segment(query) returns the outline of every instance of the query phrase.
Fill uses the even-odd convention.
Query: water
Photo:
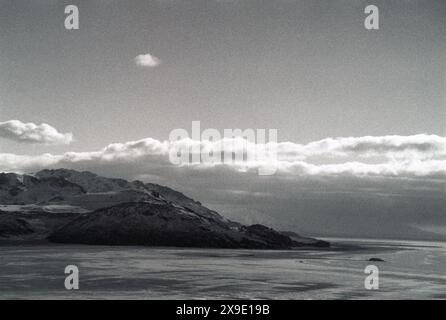
[[[330,240],[348,247],[319,250],[305,250],[297,251],[201,249],[99,246],[41,244],[37,245],[0,245],[0,299],[170,299],[446,299],[446,243],[349,240]],[[67,291],[64,286],[65,275],[64,270],[67,265],[78,265],[80,272],[80,289],[76,291]],[[379,290],[366,290],[364,286],[364,268],[371,263],[379,267]],[[386,262],[367,262],[370,257],[379,257]]]

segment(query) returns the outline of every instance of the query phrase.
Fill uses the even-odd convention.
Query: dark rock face
[[[25,220],[19,217],[14,216],[0,211],[0,236],[7,238],[13,236],[18,236],[30,234],[34,232],[34,231],[30,224]]]
[[[183,208],[164,203],[126,203],[108,208],[98,210],[89,214],[84,214],[50,235],[49,240],[55,242],[106,245],[137,245],[160,246],[203,247],[233,248],[282,249],[290,248],[292,244],[291,239],[278,233],[271,229],[260,225],[235,229],[216,221],[211,217],[203,217]]]
[[[65,225],[80,215],[76,213],[67,212],[51,213],[38,210],[37,211],[17,212],[6,212],[0,211],[0,239],[14,240],[18,241],[23,240],[42,240],[44,239],[55,230]]]
[[[293,247],[293,242],[291,238],[276,231],[268,227],[258,224],[247,226],[248,227],[242,226],[241,230],[251,237],[261,239],[267,243],[271,248],[289,247]]]

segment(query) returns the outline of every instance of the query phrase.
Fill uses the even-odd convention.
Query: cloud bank
[[[158,58],[148,53],[146,54],[142,54],[135,57],[135,62],[138,66],[145,67],[154,67],[158,66],[161,62],[162,61]]]
[[[128,163],[134,166],[135,162],[148,164],[152,162],[169,167],[174,166],[169,159],[170,154],[179,150],[203,150],[217,154],[224,152],[239,152],[242,147],[249,156],[242,159],[226,162],[222,157],[212,162],[186,162],[175,165],[186,170],[211,170],[222,166],[232,171],[249,173],[266,166],[273,167],[278,175],[298,176],[337,175],[397,177],[409,178],[424,177],[446,179],[446,138],[435,135],[420,134],[409,136],[399,136],[330,138],[303,144],[298,144],[289,142],[267,143],[278,152],[274,159],[258,157],[258,145],[236,138],[217,141],[200,141],[189,139],[174,141],[161,141],[150,138],[122,143],[113,143],[100,150],[87,152],[68,152],[60,155],[46,154],[34,156],[7,154],[0,154],[0,171],[28,170],[34,168],[81,163],[94,165],[120,163]],[[39,130],[17,131],[16,137],[26,136],[28,140],[46,143],[71,141],[71,136],[62,135],[47,125],[41,125]],[[17,122],[12,127],[22,127],[21,123]],[[27,124],[31,129],[37,126]],[[144,174],[144,165],[141,169],[141,174]]]
[[[222,141],[199,141],[188,139],[176,141],[161,141],[149,138],[121,143],[110,144],[99,150],[58,154],[22,155],[0,152],[0,171],[33,172],[41,169],[62,167],[90,171],[107,176],[141,180],[169,186],[197,199],[231,219],[246,223],[262,223],[284,230],[291,230],[308,235],[327,236],[439,239],[446,240],[444,236],[429,229],[418,227],[428,225],[446,227],[446,138],[435,135],[420,134],[407,136],[353,137],[328,138],[304,144],[280,142],[274,146],[277,150],[277,159],[269,162],[262,158],[256,158],[247,163],[243,161],[206,163],[194,162],[175,165],[169,161],[169,154],[178,148],[193,147],[218,152],[222,149],[237,151],[243,144],[237,139],[226,139]],[[262,166],[273,166],[278,169],[273,176],[258,176],[256,169]],[[247,152],[254,152],[256,145],[245,144]]]
[[[44,123],[38,125],[33,123],[24,123],[18,120],[9,120],[11,121],[0,122],[0,138],[6,138],[17,142],[32,143],[48,145],[63,145],[70,144],[73,139],[72,133],[60,133],[53,127]]]

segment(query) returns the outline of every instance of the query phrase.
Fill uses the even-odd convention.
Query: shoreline
[[[268,252],[306,252],[310,251],[319,252],[352,252],[364,250],[373,251],[387,250],[379,246],[374,246],[367,243],[361,244],[357,244],[345,243],[341,241],[330,242],[330,247],[322,247],[304,246],[294,247],[287,249],[259,249],[237,248],[200,247],[163,246],[130,245],[98,245],[75,243],[57,243],[44,239],[28,240],[0,239],[0,248],[3,247],[15,246],[19,247],[28,246],[36,246],[34,247],[45,246],[56,247],[69,246],[74,247],[79,246],[87,248],[107,247],[126,248],[151,248],[155,249],[190,250],[201,250],[230,251],[234,250],[241,251]],[[392,250],[392,248],[388,248],[388,250]]]

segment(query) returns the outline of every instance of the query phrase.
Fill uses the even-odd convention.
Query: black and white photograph
[[[153,300],[182,301],[170,313],[211,318],[212,313],[268,316],[272,300],[446,300],[446,1],[442,0],[47,0],[0,0],[0,300]],[[186,301],[215,301],[234,301],[220,308],[195,308]],[[236,301],[253,301],[242,306]]]

